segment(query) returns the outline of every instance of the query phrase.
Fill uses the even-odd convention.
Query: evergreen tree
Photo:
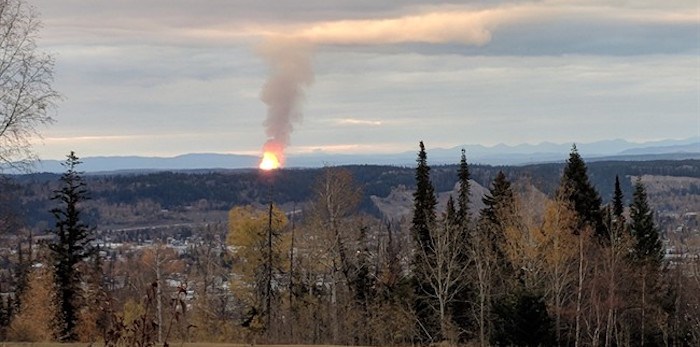
[[[481,199],[485,206],[480,213],[481,219],[494,225],[500,228],[504,227],[503,222],[504,216],[508,216],[514,213],[514,206],[515,202],[511,184],[502,171],[499,171],[493,182],[488,194],[487,194]]]
[[[605,219],[605,225],[608,225],[613,237],[618,237],[622,235],[626,227],[626,221],[624,215],[624,197],[620,185],[619,178],[616,174],[613,198],[610,206],[606,207],[604,215]]]
[[[469,211],[470,179],[470,174],[468,164],[466,158],[466,153],[463,148],[461,152],[460,162],[457,174],[459,186],[457,200],[457,209],[455,210],[454,202],[451,196],[448,201],[447,210],[447,216],[454,215],[450,222],[451,226],[457,229],[460,234],[459,238],[461,244],[458,250],[459,253],[457,259],[461,267],[468,268],[470,261],[469,241],[471,216]],[[472,291],[471,284],[459,283],[459,289],[455,295],[455,299],[450,308],[454,325],[462,332],[470,331],[472,322],[472,314],[469,303],[473,301],[471,294]],[[467,337],[462,333],[459,339],[463,340]]]
[[[613,208],[613,215],[618,219],[623,218],[624,208],[624,204],[623,200],[624,200],[623,194],[620,185],[619,177],[620,176],[616,175],[615,180],[614,193],[612,202]]]
[[[509,294],[518,288],[511,280],[519,276],[514,272],[504,248],[506,241],[506,228],[509,223],[509,219],[516,216],[515,199],[511,184],[503,172],[499,171],[495,178],[489,191],[482,199],[485,206],[480,212],[478,231],[481,235],[474,235],[473,240],[483,247],[479,247],[478,256],[482,257],[483,273],[489,273],[487,285],[477,292],[484,302],[484,314],[479,325],[486,324],[482,338],[488,339],[489,334],[498,339],[505,338],[500,328],[508,330],[513,328],[511,323],[503,323],[512,317],[504,317],[516,313],[511,310],[516,303],[510,302],[513,298]],[[494,260],[490,270],[488,269],[489,259]],[[506,306],[509,310],[503,310]]]
[[[538,294],[523,291],[514,293],[511,298],[496,305],[495,310],[496,318],[494,322],[494,326],[495,332],[493,336],[494,344],[501,346],[554,346],[556,340],[554,335],[553,322],[547,310],[544,297]]]
[[[427,155],[422,141],[420,140],[415,177],[416,181],[416,190],[414,194],[414,213],[411,228],[411,232],[416,246],[416,256],[414,260],[414,293],[415,297],[414,306],[415,313],[418,320],[416,329],[420,332],[419,340],[423,342],[431,342],[436,338],[440,329],[439,320],[434,311],[435,304],[431,300],[434,295],[427,280],[418,269],[424,264],[420,262],[431,262],[435,255],[432,242],[431,229],[435,228],[436,222],[436,207],[437,203],[433,185],[430,179],[430,168],[427,163]]]
[[[17,263],[14,270],[15,290],[15,298],[21,298],[23,294],[27,287],[29,270],[31,270],[31,238],[30,236],[29,246],[29,255],[25,257],[25,251],[22,246],[22,242],[20,241],[17,246]],[[21,306],[21,302],[17,304]]]
[[[436,217],[436,207],[437,203],[433,185],[430,179],[430,168],[427,162],[427,156],[424,146],[423,141],[420,141],[420,150],[418,154],[415,176],[416,180],[416,190],[413,195],[414,197],[414,206],[411,230],[413,236],[419,247],[429,248],[430,238],[430,228],[435,225]]]
[[[454,198],[450,195],[446,204],[445,217],[450,227],[456,227],[460,225],[458,213],[455,208]]]
[[[632,203],[630,206],[631,232],[635,240],[634,257],[636,261],[652,265],[659,266],[663,258],[663,248],[659,233],[653,221],[653,214],[648,203],[647,194],[644,186],[638,177],[635,183]]]
[[[459,190],[458,193],[458,222],[463,228],[468,223],[469,217],[469,212],[470,174],[468,165],[466,159],[466,154],[464,149],[462,149],[460,163],[458,173]]]
[[[574,145],[566,164],[560,184],[558,194],[562,194],[571,204],[576,212],[579,220],[578,230],[588,226],[592,227],[600,240],[609,240],[608,232],[603,223],[601,208],[601,199],[598,193],[589,180],[586,165]]]
[[[49,245],[53,262],[55,283],[58,291],[57,299],[58,315],[57,320],[59,329],[58,338],[62,341],[74,341],[77,337],[75,329],[79,310],[81,295],[81,275],[78,265],[94,253],[94,248],[90,245],[92,230],[82,221],[80,204],[88,199],[88,193],[80,173],[75,168],[81,163],[72,151],[63,165],[67,171],[60,177],[62,187],[55,191],[52,200],[57,201],[60,205],[50,211],[56,220],[54,228],[49,231],[55,235],[54,242]]]

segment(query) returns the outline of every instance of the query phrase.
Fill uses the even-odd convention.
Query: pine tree
[[[653,213],[650,208],[645,188],[639,177],[635,183],[632,203],[630,206],[630,217],[631,221],[630,230],[635,240],[634,255],[635,260],[642,263],[659,266],[663,258],[663,248],[659,233],[653,221]]]
[[[574,145],[566,164],[560,184],[558,194],[562,194],[571,204],[577,213],[579,220],[578,230],[587,226],[592,227],[600,240],[609,240],[608,232],[603,223],[601,208],[601,199],[598,193],[589,180],[586,165]]]
[[[60,179],[62,187],[55,191],[52,200],[59,202],[59,206],[50,211],[56,220],[54,228],[50,232],[56,235],[54,242],[49,245],[53,261],[55,281],[58,291],[57,306],[59,307],[57,320],[59,328],[59,341],[75,341],[77,337],[75,329],[77,322],[82,289],[80,285],[82,276],[77,266],[94,253],[94,248],[90,245],[92,230],[82,220],[80,204],[88,199],[88,193],[80,172],[76,171],[76,167],[81,163],[72,151],[62,165],[67,169]]]

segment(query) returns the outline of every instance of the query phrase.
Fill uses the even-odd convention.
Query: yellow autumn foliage
[[[56,309],[54,299],[54,287],[53,274],[51,270],[45,267],[34,268],[29,274],[27,289],[22,297],[20,310],[14,317],[8,329],[8,340],[13,341],[40,342],[52,341],[54,336]]]
[[[239,298],[251,306],[255,306],[255,293],[254,288],[257,280],[256,276],[267,261],[268,233],[270,225],[269,210],[258,209],[249,205],[233,207],[229,212],[229,225],[227,239],[227,245],[231,246],[234,262],[234,273],[230,283],[231,289]],[[288,266],[288,256],[290,240],[289,233],[285,230],[287,223],[287,219],[283,211],[273,205],[271,224],[273,236],[272,245],[272,268],[283,270]]]

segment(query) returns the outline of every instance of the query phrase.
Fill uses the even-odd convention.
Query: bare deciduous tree
[[[468,268],[460,261],[462,242],[462,234],[458,226],[450,223],[448,218],[444,218],[434,229],[430,234],[429,244],[417,247],[416,252],[417,261],[416,270],[419,276],[424,279],[422,294],[426,296],[430,304],[437,313],[441,335],[443,339],[447,339],[456,337],[451,321],[451,314],[448,309],[456,299],[457,294],[463,290],[467,284]]]
[[[38,127],[52,122],[50,111],[59,97],[58,93],[52,88],[54,59],[37,49],[36,41],[41,24],[35,10],[25,0],[0,0],[0,161],[4,166],[25,169],[36,157],[31,148],[32,139],[40,136],[38,132]]]

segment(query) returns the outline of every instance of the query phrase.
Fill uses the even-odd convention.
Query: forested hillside
[[[131,227],[143,225],[218,219],[224,220],[226,211],[237,205],[260,203],[266,204],[272,191],[273,200],[288,210],[293,204],[302,205],[314,194],[311,188],[323,169],[283,169],[268,177],[255,170],[206,171],[136,173],[86,176],[86,183],[90,190],[91,199],[87,204],[88,221],[99,227]],[[591,181],[606,202],[612,198],[615,175],[619,175],[623,192],[632,192],[632,177],[643,175],[700,178],[700,160],[683,160],[685,161],[593,162],[588,164]],[[22,204],[11,208],[29,225],[42,230],[50,218],[50,194],[57,184],[58,174],[30,174],[14,176],[4,183],[3,190],[20,196]],[[342,167],[350,171],[363,188],[361,210],[378,216],[379,212],[370,197],[374,196],[385,198],[399,185],[411,190],[415,188],[413,168],[403,167],[359,165]],[[550,196],[555,192],[564,163],[553,163],[522,166],[499,166],[471,165],[472,179],[486,188],[500,170],[504,171],[510,180],[532,184],[538,190]],[[434,166],[432,178],[437,192],[449,192],[455,187],[456,179],[454,175],[457,165]],[[676,195],[695,194],[699,188],[697,181],[689,180],[687,186],[674,187],[674,192],[662,196],[664,200]],[[664,201],[651,201],[654,206],[673,208]]]

